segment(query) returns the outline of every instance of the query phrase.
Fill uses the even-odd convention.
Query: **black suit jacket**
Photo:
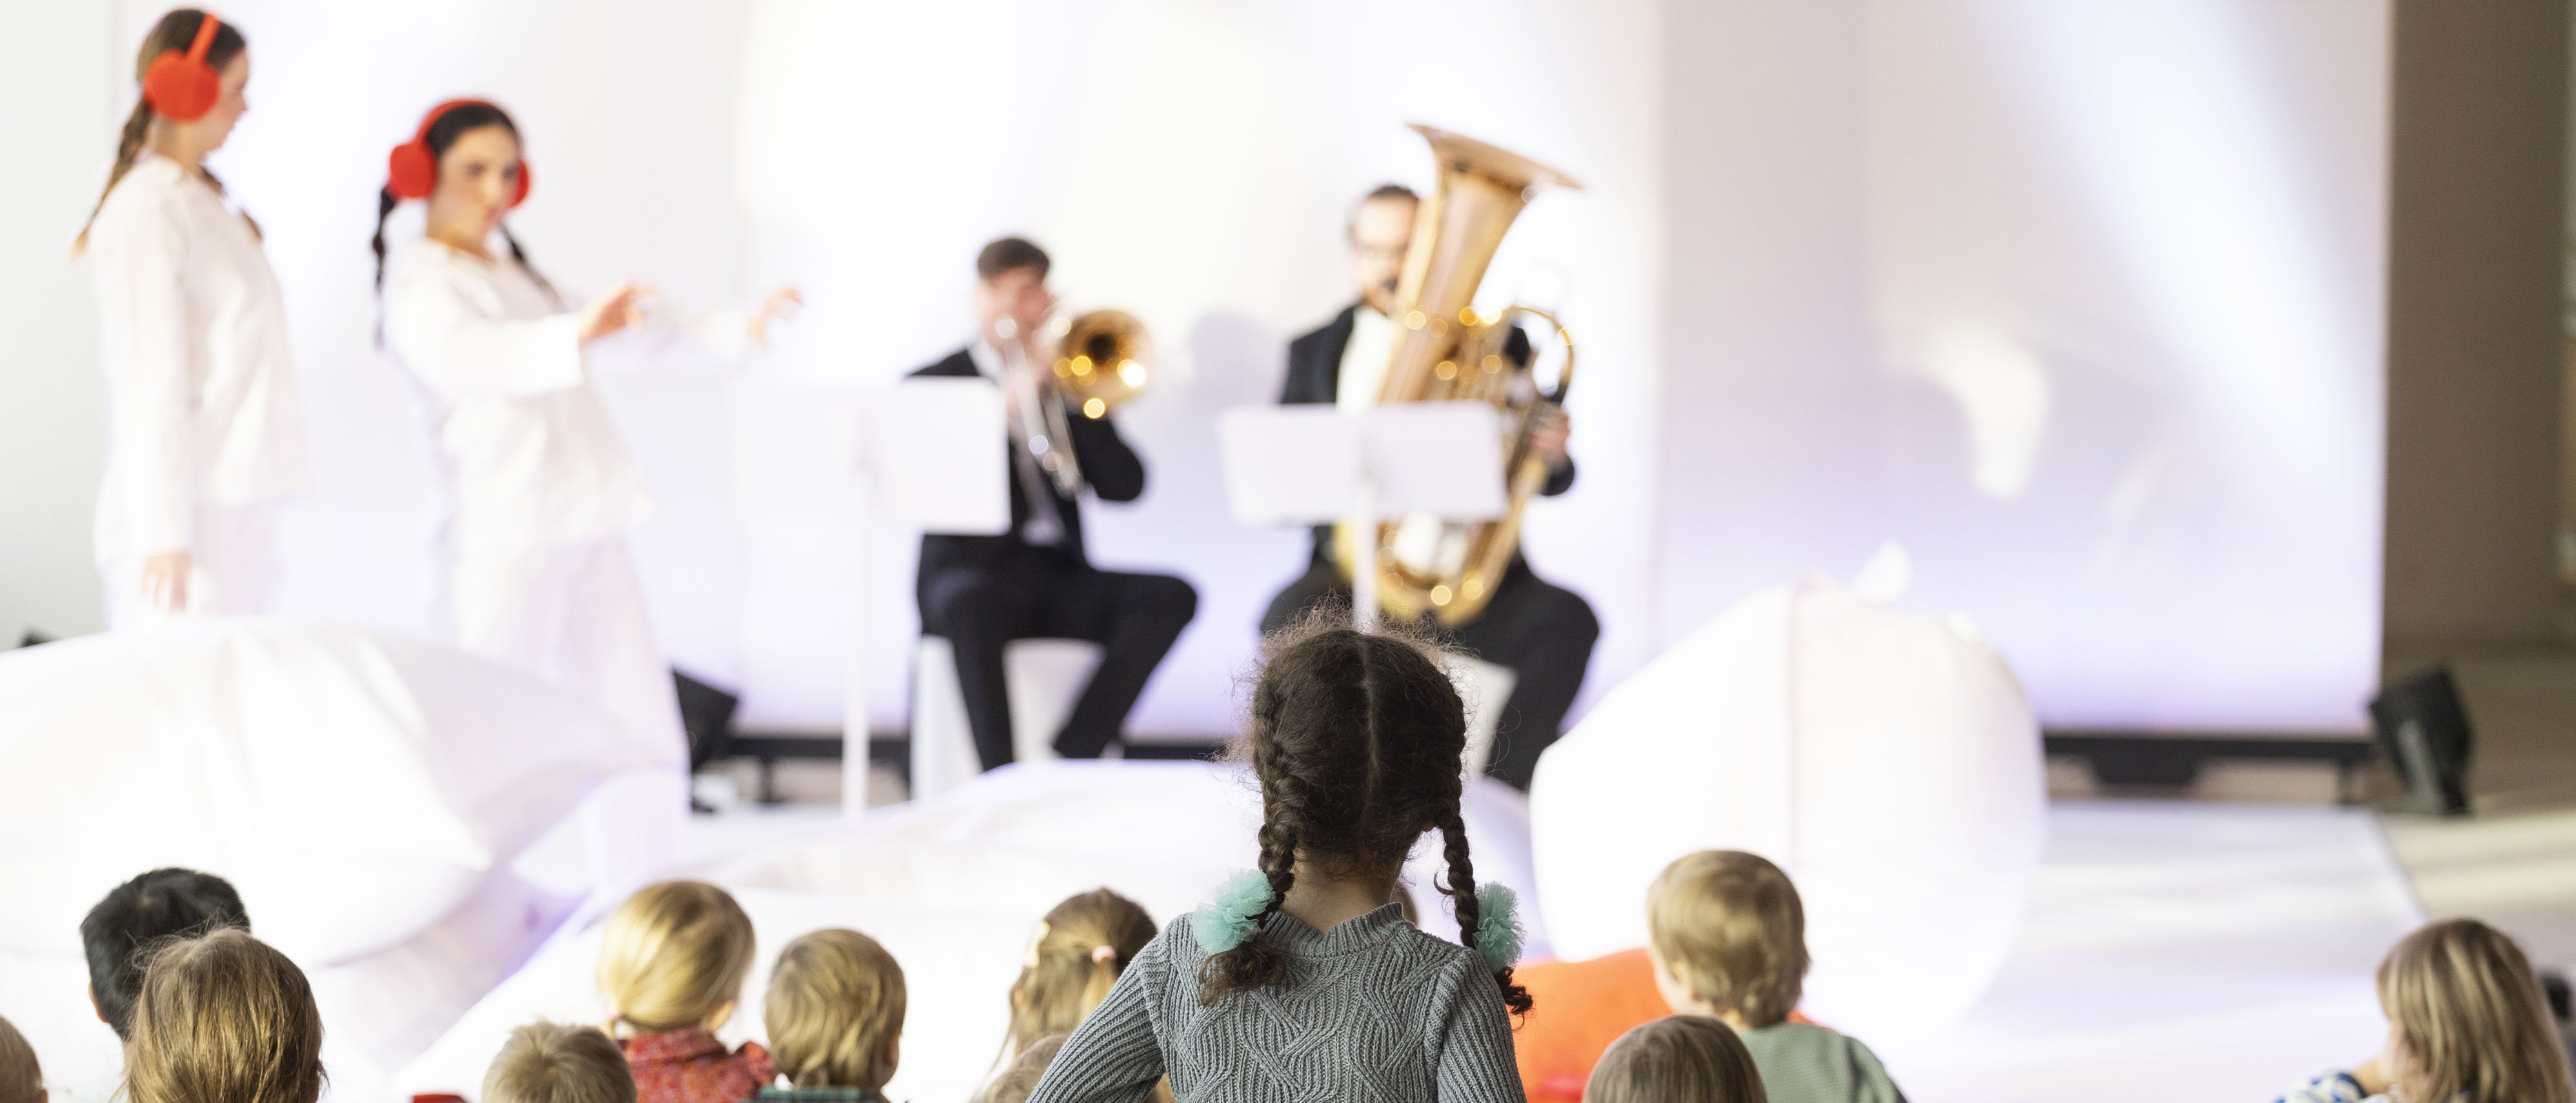
[[[1074,457],[1091,489],[1103,500],[1121,502],[1137,499],[1145,486],[1145,472],[1140,459],[1119,434],[1110,418],[1089,419],[1070,409],[1067,420]],[[1022,484],[1021,466],[1014,461],[1005,463],[1013,483],[1010,496],[1011,530],[1002,536],[925,534],[921,543],[916,594],[926,596],[928,581],[940,571],[956,566],[988,566],[1001,562],[1025,546],[1019,529],[1027,521],[1031,507],[1028,489]],[[1063,550],[1075,560],[1086,564],[1079,498],[1062,495],[1051,478],[1037,477],[1038,489],[1053,499],[1064,528]],[[910,377],[976,377],[980,375],[968,351],[962,348],[946,358],[910,373]],[[1008,451],[1020,445],[1004,427],[997,427],[998,445]]]
[[[1281,404],[1336,403],[1340,364],[1353,331],[1357,303],[1343,310],[1322,327],[1293,339],[1289,346],[1288,367],[1280,398]],[[1540,493],[1550,496],[1561,494],[1574,484],[1576,470],[1570,456],[1562,467],[1554,471]],[[1315,526],[1311,563],[1330,563],[1332,525]],[[1515,328],[1505,350],[1514,360],[1526,363],[1532,351],[1525,333]]]

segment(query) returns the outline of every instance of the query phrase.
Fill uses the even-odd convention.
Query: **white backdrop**
[[[1302,536],[1232,527],[1215,480],[1211,414],[1275,392],[1284,342],[1341,304],[1339,225],[1349,198],[1383,179],[1429,182],[1412,118],[1470,132],[1552,162],[1589,185],[1533,204],[1488,285],[1563,310],[1586,347],[1574,404],[1582,484],[1531,514],[1532,561],[1597,604],[1606,628],[1586,700],[1742,594],[1816,567],[1842,573],[1891,536],[1915,550],[1919,600],[1972,614],[2029,683],[2045,723],[2135,727],[2353,729],[2376,662],[2386,0],[2130,0],[2076,8],[2035,0],[1223,4],[1161,0],[939,4],[242,0],[224,7],[254,44],[253,110],[215,165],[268,229],[311,407],[320,486],[289,515],[290,613],[375,626],[423,627],[431,598],[429,449],[400,375],[373,350],[367,238],[384,154],[439,97],[485,93],[518,114],[540,177],[515,224],[541,268],[570,289],[645,277],[692,306],[798,281],[814,306],[762,375],[667,361],[609,373],[608,396],[660,507],[636,540],[664,640],[681,664],[746,688],[749,723],[833,727],[857,586],[846,522],[747,517],[736,501],[735,388],[775,379],[880,382],[961,342],[972,249],[996,233],[1026,231],[1054,251],[1070,299],[1140,312],[1164,345],[1158,388],[1121,417],[1154,474],[1143,502],[1092,511],[1097,560],[1178,570],[1200,585],[1202,612],[1134,721],[1147,734],[1223,731],[1260,604],[1302,561]],[[0,476],[8,509],[0,621],[91,628],[85,500],[95,482],[98,414],[85,274],[61,261],[130,95],[131,47],[160,4],[102,0],[55,18],[64,45],[12,73],[76,93],[0,106],[42,154],[0,180],[13,336],[8,421],[45,430]],[[878,725],[900,723],[911,542],[883,536],[871,582]]]

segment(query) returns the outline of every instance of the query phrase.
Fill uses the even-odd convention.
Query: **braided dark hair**
[[[73,251],[76,256],[84,249],[91,229],[106,200],[140,157],[155,115],[148,100],[139,95],[120,132],[115,161],[97,202],[75,239]],[[208,14],[196,8],[178,8],[166,13],[144,39],[138,52],[135,74],[139,83],[162,52],[189,50]],[[219,23],[204,59],[208,66],[220,71],[246,50],[246,39],[230,22]],[[221,193],[224,187],[214,175],[200,166],[199,173]],[[257,223],[250,222],[255,235],[258,231]]]
[[[426,132],[425,143],[433,158],[440,158],[465,133],[487,126],[499,126],[508,131],[514,141],[520,141],[520,134],[510,116],[498,106],[486,102],[474,101],[459,104],[442,113]],[[379,221],[370,243],[376,259],[375,286],[382,291],[388,250],[385,239],[385,224],[400,201],[388,187],[379,187]],[[504,223],[501,233],[513,259],[552,297],[560,298],[553,285],[532,266],[522,246]]]
[[[1251,935],[1235,948],[1209,956],[1201,967],[1201,1002],[1210,1005],[1227,995],[1287,980],[1288,960],[1259,933],[1293,886],[1297,860],[1335,875],[1392,874],[1429,826],[1441,832],[1447,869],[1440,891],[1450,895],[1463,940],[1472,946],[1481,915],[1462,812],[1466,710],[1432,643],[1383,631],[1360,632],[1328,614],[1308,618],[1264,640],[1262,665],[1253,689],[1248,728],[1234,754],[1249,759],[1260,782],[1263,805],[1258,867],[1274,890]],[[1507,965],[1492,974],[1513,1013],[1526,1015],[1533,1002]]]

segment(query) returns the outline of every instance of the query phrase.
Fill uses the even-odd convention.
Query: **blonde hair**
[[[46,1097],[41,1068],[33,1048],[6,1018],[0,1018],[0,1103],[36,1103]]]
[[[1053,1034],[1034,1040],[1024,1047],[972,1098],[971,1103],[1027,1103],[1051,1062],[1061,1050],[1070,1034]]]
[[[2400,1034],[2401,1068],[2389,1070],[2402,1100],[2469,1103],[2569,1103],[2572,1093],[2569,1063],[2526,956],[2509,937],[2474,919],[2457,919],[2431,923],[2401,939],[2380,964],[2376,977],[2379,1000]]]
[[[319,1056],[324,1033],[307,978],[287,957],[239,929],[224,929],[200,937],[170,941],[155,952],[145,970],[126,1056],[126,1092],[132,1103],[315,1103],[326,1077]]]
[[[607,920],[597,971],[598,987],[611,1012],[610,1029],[623,1025],[645,1033],[717,1026],[717,1017],[737,1002],[755,950],[753,925],[734,899],[717,887],[698,881],[672,881],[647,886],[623,901]]]
[[[1761,1078],[1744,1043],[1725,1023],[1705,1015],[1676,1015],[1637,1026],[1615,1040],[1595,1066],[1582,1095],[1583,1103],[1660,1103],[1671,1100],[1689,1100],[1698,1103],[1768,1103]]]
[[[1103,887],[1065,899],[1044,915],[1024,967],[1010,991],[1010,1025],[1004,1053],[1013,1055],[1050,1034],[1068,1033],[1099,1006],[1124,968],[1157,932],[1150,916],[1133,901]]]
[[[877,1093],[894,1074],[894,1064],[887,1059],[889,1044],[901,1034],[907,1006],[906,980],[898,963],[874,938],[850,929],[824,929],[807,934],[788,944],[776,963],[765,1000],[764,1018],[775,1066],[798,1088],[853,1087]]]
[[[1647,907],[1650,943],[1657,956],[1698,999],[1740,1016],[1751,1028],[1769,1026],[1785,1020],[1799,1000],[1810,960],[1803,939],[1803,908],[1794,884],[1776,865],[1756,855],[1739,851],[1701,851],[1681,857],[1666,867],[1650,888]]]
[[[540,1021],[518,1027],[492,1061],[483,1082],[482,1103],[635,1103],[638,1094],[625,1056],[614,1041],[595,1027]]]

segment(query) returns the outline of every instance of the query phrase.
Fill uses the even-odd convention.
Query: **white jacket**
[[[459,546],[562,546],[613,535],[642,519],[647,503],[640,478],[587,371],[575,313],[568,312],[522,266],[506,256],[486,260],[425,238],[403,246],[391,260],[384,307],[387,344],[428,395],[449,497],[449,539]]]
[[[103,323],[102,353],[110,406],[110,444],[97,521],[98,550],[104,560],[190,550],[197,509],[256,505],[290,497],[306,486],[305,435],[279,288],[253,227],[208,184],[165,157],[144,153],[107,197],[90,230],[87,249]]]

